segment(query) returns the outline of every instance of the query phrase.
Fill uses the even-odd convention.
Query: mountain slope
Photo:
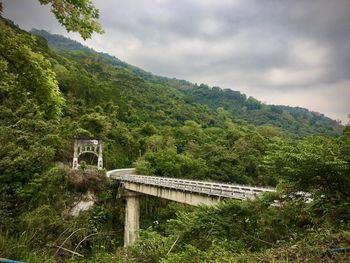
[[[185,262],[216,261],[231,262],[233,258],[242,258],[243,262],[301,260],[312,262],[321,262],[330,245],[337,247],[347,247],[349,243],[350,197],[349,161],[350,149],[348,126],[342,137],[314,136],[301,140],[294,140],[270,125],[251,125],[246,122],[267,122],[276,119],[275,125],[279,124],[281,116],[289,123],[303,124],[300,120],[310,114],[305,109],[265,105],[236,91],[223,90],[202,85],[184,91],[160,82],[145,80],[128,69],[117,67],[97,53],[83,50],[57,51],[48,48],[45,38],[34,37],[0,17],[0,243],[0,256],[28,262],[72,262],[72,254],[66,251],[74,251],[84,256],[79,262]],[[103,140],[104,166],[107,170],[135,166],[141,174],[230,182],[245,184],[277,186],[278,192],[255,200],[224,202],[218,207],[203,207],[191,209],[144,196],[140,197],[141,219],[141,240],[135,246],[122,249],[123,239],[124,200],[117,197],[119,183],[112,183],[102,174],[86,170],[83,164],[78,171],[70,169],[73,152],[72,140],[75,136],[98,137]],[[90,210],[82,212],[76,219],[70,215],[71,208],[93,194],[97,201]],[[312,194],[312,202],[305,202],[305,196],[294,195],[300,190]],[[305,123],[306,133],[315,133],[317,123]],[[93,154],[87,154],[78,160],[94,165]],[[332,254],[332,262],[347,262],[348,254],[342,253],[344,260]],[[287,126],[284,131],[291,133],[291,128]]]
[[[31,33],[35,35],[44,37],[47,41],[49,46],[54,49],[58,51],[85,51],[99,54],[102,57],[109,61],[112,65],[116,67],[128,69],[136,75],[148,81],[160,83],[167,84],[174,87],[184,89],[190,88],[194,86],[193,84],[187,81],[174,78],[170,78],[158,76],[146,71],[142,69],[124,62],[117,58],[106,53],[101,52],[97,52],[92,49],[85,46],[78,42],[62,36],[56,34],[52,34],[44,30],[32,29]]]
[[[221,107],[228,111],[232,115],[235,122],[244,123],[250,123],[256,125],[264,125],[268,124],[280,128],[288,133],[291,137],[301,137],[313,134],[322,134],[335,135],[339,134],[341,127],[337,122],[319,113],[310,111],[304,108],[275,105],[269,105],[262,103],[251,97],[248,98],[239,92],[228,89],[224,90],[217,87],[211,88],[205,85],[201,85],[187,90],[183,90],[188,102],[203,104],[208,106],[213,109]]]
[[[239,92],[228,89],[222,89],[218,87],[212,87],[202,84],[199,86],[183,80],[173,79],[154,75],[139,68],[128,64],[108,54],[96,52],[89,48],[84,46],[77,42],[59,35],[53,35],[43,30],[37,30],[33,29],[32,33],[46,38],[50,47],[60,52],[69,52],[78,51],[90,53],[95,55],[116,68],[126,69],[142,79],[153,84],[173,87],[179,90],[182,94],[180,97],[189,104],[201,107],[208,107],[211,111],[216,112],[219,108],[223,108],[237,123],[247,123],[257,125],[271,125],[280,128],[290,136],[296,138],[316,134],[339,135],[342,127],[338,122],[316,112],[312,112],[304,108],[275,105],[267,105],[251,97],[248,98]]]

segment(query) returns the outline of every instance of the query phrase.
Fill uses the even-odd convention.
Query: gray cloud
[[[350,16],[350,2],[346,0],[309,0],[305,1],[259,0],[127,0],[94,0],[95,4],[100,9],[101,23],[107,34],[96,35],[85,43],[92,48],[112,54],[127,62],[141,67],[156,74],[185,79],[195,82],[235,89],[251,95],[268,103],[283,104],[306,107],[344,121],[350,110]],[[36,0],[4,0],[5,15],[27,29],[34,27],[50,30],[54,33],[61,33],[82,42],[77,34],[67,34],[48,12],[48,7],[39,7]]]

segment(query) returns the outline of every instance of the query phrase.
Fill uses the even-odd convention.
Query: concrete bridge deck
[[[228,198],[241,200],[254,198],[255,196],[264,192],[275,192],[274,188],[247,186],[248,185],[229,184],[194,180],[171,178],[154,176],[136,175],[134,168],[128,168],[126,169],[118,169],[107,172],[107,176],[113,179],[119,180],[122,182],[127,182],[142,185],[146,185],[182,191],[183,192],[188,192],[194,194],[198,194],[220,198]],[[142,192],[141,188],[139,192]]]
[[[166,199],[195,206],[200,205],[214,205],[219,202],[224,198],[236,199],[240,200],[247,199],[252,199],[264,192],[275,192],[274,188],[256,187],[234,184],[228,184],[182,179],[162,177],[139,175],[135,175],[135,169],[131,168],[108,171],[106,176],[113,179],[121,181],[125,190],[124,196],[126,200],[125,229],[124,234],[124,246],[128,246],[134,243],[138,236],[139,222],[139,195],[143,194],[155,196]]]

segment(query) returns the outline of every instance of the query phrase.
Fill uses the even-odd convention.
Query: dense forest
[[[272,125],[280,128],[287,133],[290,137],[299,138],[309,135],[321,134],[334,135],[339,135],[341,128],[338,122],[327,117],[322,114],[298,107],[292,107],[276,105],[267,105],[251,97],[247,98],[247,96],[231,89],[222,89],[219,87],[210,87],[204,84],[197,85],[184,80],[179,80],[174,78],[160,77],[145,71],[139,68],[126,63],[114,57],[104,53],[99,53],[77,42],[59,35],[51,34],[44,30],[39,30],[33,29],[31,32],[35,35],[44,37],[48,42],[49,47],[57,51],[83,51],[97,55],[109,62],[115,67],[129,70],[137,76],[153,84],[162,84],[176,88],[184,94],[184,98],[187,103],[204,105],[208,106],[211,110],[215,111],[221,108],[228,111],[229,117],[237,123],[260,125]]]
[[[350,247],[350,129],[322,115],[300,108],[264,104],[239,92],[156,76],[134,67],[106,54],[100,54],[64,38],[36,30],[33,35],[20,29],[10,21],[0,18],[0,252],[0,256],[30,262],[322,262],[349,262],[349,253],[327,253],[331,247],[346,248]],[[277,193],[264,195],[254,200],[222,202],[219,206],[195,208],[143,196],[140,240],[130,247],[122,249],[124,206],[123,199],[117,198],[118,184],[107,179],[104,173],[85,170],[74,171],[70,169],[72,154],[72,141],[74,137],[102,138],[104,145],[105,170],[134,166],[142,174],[277,187]],[[88,192],[96,197],[95,204],[91,209],[73,217],[69,212],[72,204]]]

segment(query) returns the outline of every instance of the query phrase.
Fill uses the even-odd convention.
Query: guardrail
[[[118,169],[107,171],[106,175],[108,176],[106,177],[110,177],[112,175],[135,175],[136,169],[134,168],[124,168],[122,169]]]
[[[156,186],[164,188],[168,188],[182,191],[191,192],[213,196],[235,199],[250,199],[255,197],[255,196],[264,192],[275,192],[274,188],[256,187],[248,186],[244,185],[232,184],[226,184],[210,182],[182,179],[162,177],[155,176],[135,175],[135,169],[120,169],[118,170],[113,170],[108,172],[107,176],[120,181],[129,182],[140,184]]]

